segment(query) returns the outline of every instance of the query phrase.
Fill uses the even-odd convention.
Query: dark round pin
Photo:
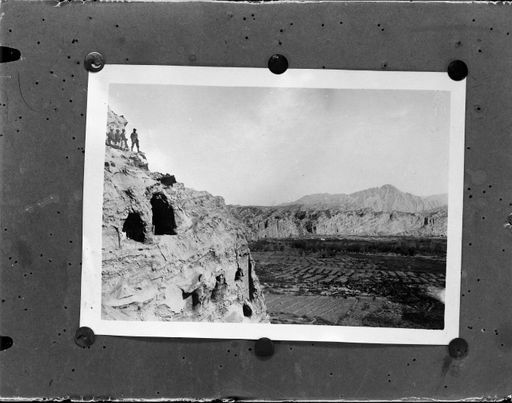
[[[468,68],[465,62],[464,62],[460,60],[455,60],[449,63],[447,71],[450,78],[455,81],[460,81],[466,78],[468,74]]]
[[[84,348],[87,347],[91,346],[95,341],[95,336],[94,332],[91,328],[87,327],[81,327],[79,328],[78,328],[75,334],[75,343],[79,346]]]
[[[469,350],[468,344],[465,339],[461,338],[456,338],[452,340],[451,340],[448,346],[449,355],[453,358],[458,359],[464,358],[468,353],[468,348]]]
[[[0,46],[0,63],[3,63],[15,61],[19,60],[21,57],[21,53],[18,49],[4,46]]]
[[[13,340],[11,337],[7,336],[0,336],[0,351],[2,351],[10,348],[13,344]]]
[[[274,345],[272,341],[268,338],[261,338],[256,341],[255,346],[255,354],[260,357],[269,357],[273,355],[274,353]]]
[[[269,58],[268,63],[268,67],[271,72],[275,74],[281,74],[283,73],[287,70],[288,66],[288,62],[285,56],[284,56],[280,54],[274,54]]]
[[[90,53],[86,55],[84,62],[85,68],[89,71],[94,72],[98,72],[103,69],[103,68],[105,64],[105,60],[102,54],[98,52],[90,52]]]

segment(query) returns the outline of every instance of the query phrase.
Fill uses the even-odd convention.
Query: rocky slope
[[[238,221],[231,215],[222,198],[186,188],[169,175],[150,172],[144,154],[121,150],[107,146],[105,159],[102,243],[103,247],[102,288],[102,318],[117,320],[247,322],[268,322],[263,296],[245,236]]]
[[[349,194],[331,194],[327,193],[308,195],[285,205],[298,205],[311,208],[320,209],[333,208],[344,211],[363,209],[370,209],[377,212],[389,212],[396,211],[413,213],[417,213],[433,209],[447,205],[447,195],[443,194],[424,197],[417,196],[409,193],[403,192],[391,185],[387,184],[382,186],[368,189]]]
[[[233,213],[245,224],[247,233],[250,239],[271,238],[285,238],[318,235],[322,236],[337,235],[381,235],[446,236],[447,220],[447,195],[438,195],[422,197],[403,192],[391,185],[385,185],[378,188],[373,188],[350,194],[331,194],[327,193],[304,196],[294,202],[274,207],[242,206],[231,206]]]
[[[435,209],[418,213],[375,211],[367,208],[350,211],[345,211],[333,208],[322,209],[299,206],[273,207],[231,206],[232,211],[239,219],[245,223],[247,235],[251,240],[265,238],[282,238],[306,236],[366,235],[371,236],[403,235],[418,236],[446,236],[447,220],[447,209],[442,207]]]
[[[249,239],[272,238],[283,238],[307,236],[365,235],[372,236],[404,235],[415,236],[446,236],[447,224],[447,195],[443,194],[426,197],[422,197],[403,192],[391,185],[385,185],[381,187],[368,189],[350,194],[315,194],[305,196],[294,202],[272,207],[248,206],[230,206],[232,211],[245,225]]]

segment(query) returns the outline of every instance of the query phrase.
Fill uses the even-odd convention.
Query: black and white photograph
[[[444,344],[458,335],[462,206],[465,81],[454,82],[444,73],[386,72],[290,69],[280,77],[265,69],[113,65],[89,76],[84,202],[84,258],[81,324],[91,326],[97,334],[173,337],[258,338],[267,336],[273,339],[426,344]]]

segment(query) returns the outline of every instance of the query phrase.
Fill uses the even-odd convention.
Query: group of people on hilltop
[[[110,126],[107,133],[107,137],[106,144],[110,146],[115,146],[128,150],[128,145],[125,131],[124,127],[122,130],[118,129],[114,130],[113,126]],[[131,143],[131,150],[132,152],[135,145],[138,153],[140,152],[139,147],[139,143],[138,134],[135,127],[130,135]]]

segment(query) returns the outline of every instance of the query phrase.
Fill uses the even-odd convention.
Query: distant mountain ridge
[[[349,235],[368,236],[390,236],[390,235],[440,237],[446,236],[447,224],[447,194],[442,194],[423,197],[404,192],[391,185],[385,185],[349,194],[315,194],[304,196],[294,202],[273,206],[229,206],[232,213],[244,224],[246,233],[249,239],[302,237],[303,236],[345,236]]]
[[[448,198],[447,194],[441,194],[424,197],[401,191],[393,185],[387,184],[380,187],[375,187],[349,194],[332,194],[326,193],[306,195],[293,202],[280,204],[280,206],[299,206],[318,209],[332,208],[343,211],[351,211],[361,209],[370,209],[376,212],[390,212],[394,211],[414,213],[435,209],[440,207],[447,206]]]

